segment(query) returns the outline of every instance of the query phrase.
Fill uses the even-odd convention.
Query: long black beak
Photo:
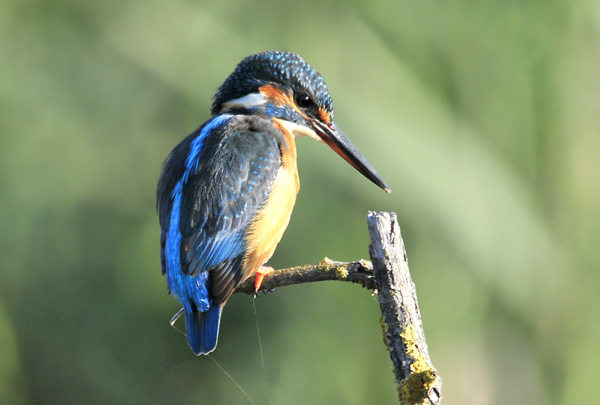
[[[316,120],[311,121],[316,133],[325,143],[363,175],[388,193],[392,192],[384,181],[366,159],[335,124],[332,122],[328,125]]]

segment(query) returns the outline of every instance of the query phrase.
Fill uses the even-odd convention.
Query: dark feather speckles
[[[333,111],[333,103],[325,83],[321,75],[308,64],[299,56],[293,53],[276,51],[265,51],[248,57],[241,61],[233,72],[219,88],[214,98],[212,109],[214,116],[220,112],[223,103],[257,92],[260,86],[270,83],[275,83],[289,87],[296,93],[307,93],[317,106],[332,115]],[[275,116],[276,111],[272,111],[270,116]]]

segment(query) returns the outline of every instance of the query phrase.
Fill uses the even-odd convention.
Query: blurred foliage
[[[206,119],[213,91],[245,55],[267,49],[295,50],[324,75],[336,104],[336,122],[373,163],[394,191],[390,196],[378,190],[324,146],[305,138],[299,141],[302,188],[292,222],[270,265],[281,267],[317,262],[325,255],[337,260],[367,258],[366,210],[396,211],[399,217],[419,295],[432,360],[443,377],[445,404],[569,404],[586,402],[598,395],[600,251],[600,2],[563,0],[322,2],[234,1],[221,2],[136,0],[104,2],[11,0],[0,3],[0,215],[3,231],[0,237],[0,403],[191,403],[224,404],[251,402],[208,357],[193,357],[182,335],[167,324],[178,308],[160,273],[154,192],[162,161],[175,144]],[[218,349],[213,356],[257,403],[292,404],[319,403],[395,403],[394,381],[379,328],[377,301],[366,290],[339,283],[287,287],[255,300],[256,317],[250,297],[234,296],[225,310]],[[260,326],[266,372],[263,377],[256,327]]]

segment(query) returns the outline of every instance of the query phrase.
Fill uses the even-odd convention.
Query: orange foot
[[[262,266],[257,270],[256,274],[255,283],[255,290],[254,295],[256,296],[262,284],[265,275],[275,270],[271,267],[267,266]]]

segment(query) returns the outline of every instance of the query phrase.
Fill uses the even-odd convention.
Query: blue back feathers
[[[210,305],[208,289],[209,285],[208,274],[204,274],[194,279],[182,272],[181,253],[181,245],[182,235],[180,231],[180,224],[183,190],[189,179],[190,175],[195,174],[198,168],[199,154],[205,139],[213,129],[225,123],[232,116],[224,115],[215,118],[207,123],[196,137],[191,142],[185,164],[185,169],[180,179],[176,184],[171,194],[172,203],[164,253],[168,286],[170,291],[176,296],[181,299],[187,313],[192,311],[192,303],[202,311],[207,311]]]

